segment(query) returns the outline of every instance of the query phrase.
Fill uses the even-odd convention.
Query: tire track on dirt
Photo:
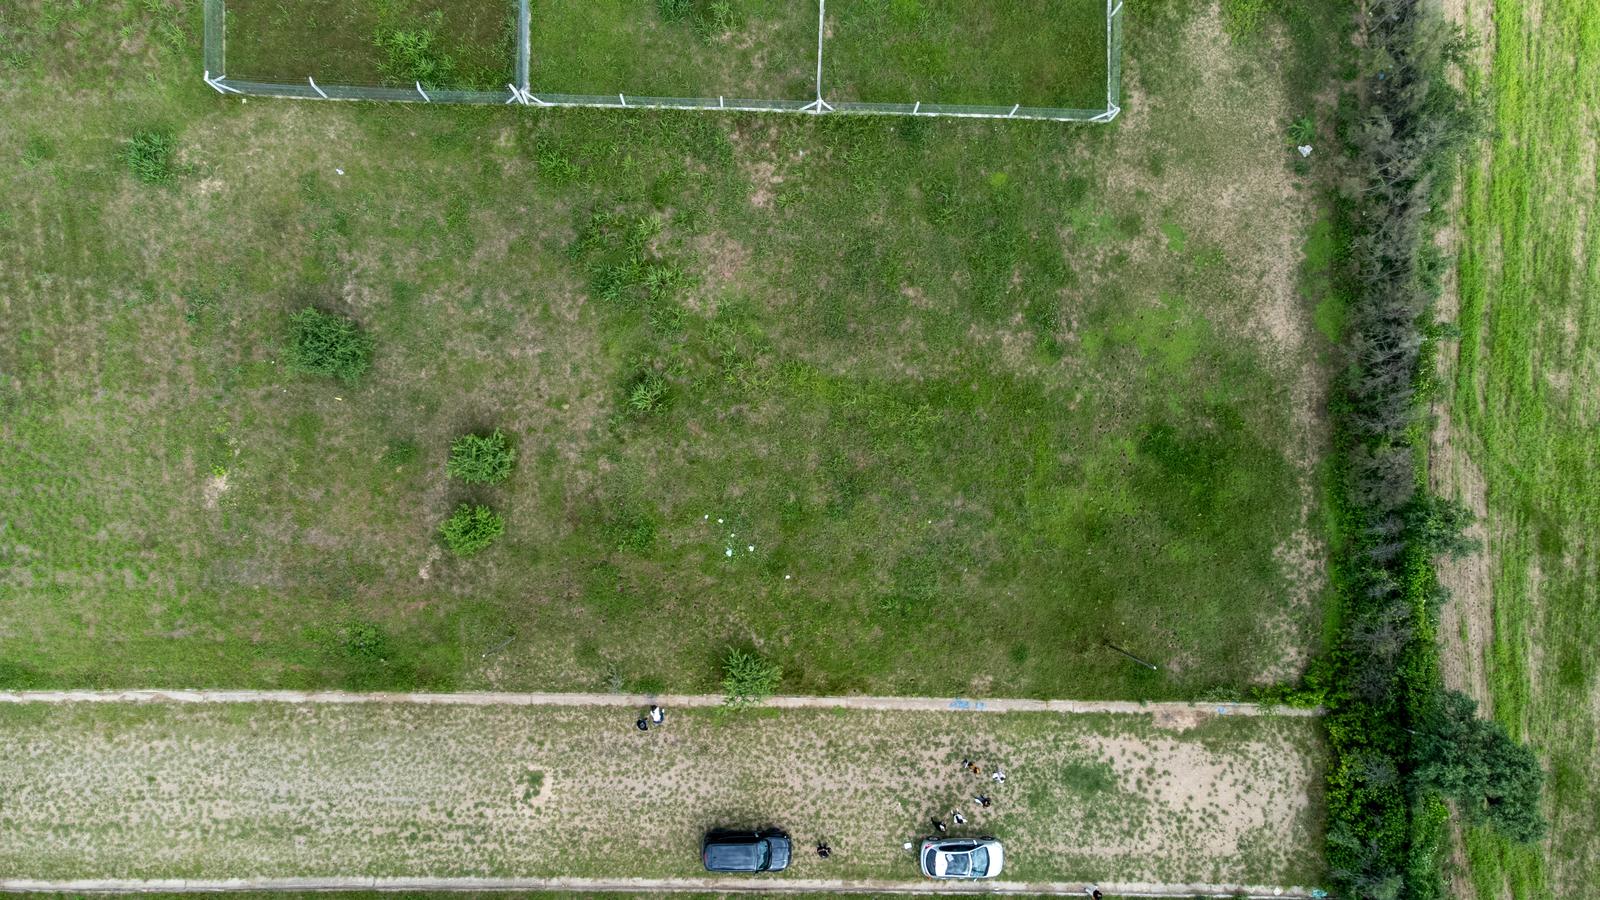
[[[262,690],[187,690],[133,689],[126,690],[0,691],[0,703],[24,704],[113,703],[192,703],[393,704],[485,706],[638,707],[659,704],[665,707],[700,708],[721,706],[725,698],[716,694],[666,694],[499,692],[418,693]],[[1009,698],[951,698],[860,696],[774,696],[764,701],[764,707],[798,709],[841,709],[920,712],[970,711],[983,713],[1026,712],[1141,714],[1172,716],[1315,717],[1325,712],[1320,708],[1305,709],[1240,702],[1203,703]]]
[[[616,893],[671,892],[762,893],[767,894],[858,893],[936,895],[1086,895],[1084,882],[996,882],[981,884],[941,884],[925,881],[728,878],[636,879],[560,878],[419,878],[305,877],[283,878],[125,880],[0,880],[0,892],[136,893],[214,893],[260,891],[574,891]],[[1244,885],[1115,883],[1105,882],[1098,885],[1108,896],[1125,898],[1218,897],[1269,900],[1276,898],[1312,898],[1318,895],[1309,889]]]

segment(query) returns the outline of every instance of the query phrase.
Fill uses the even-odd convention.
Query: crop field
[[[1595,135],[1600,132],[1600,71],[1584,62],[1600,51],[1600,22],[1592,4],[1578,0],[1470,0],[1465,17],[1486,37],[1491,72],[1473,89],[1491,105],[1494,136],[1480,168],[1470,169],[1464,191],[1460,293],[1462,337],[1454,364],[1452,438],[1461,458],[1454,467],[1452,487],[1487,516],[1488,563],[1454,572],[1458,598],[1451,627],[1463,682],[1517,735],[1543,751],[1550,836],[1544,847],[1512,847],[1484,829],[1466,835],[1471,889],[1480,899],[1594,897],[1600,887],[1600,674],[1593,653],[1600,640],[1600,494],[1594,489],[1600,454],[1595,435],[1600,418],[1600,242],[1592,233],[1600,217]],[[1556,92],[1569,99],[1558,105],[1545,100]]]
[[[754,649],[784,668],[784,691],[1165,698],[1230,694],[1295,677],[1319,642],[1326,577],[1321,479],[1325,351],[1300,261],[1322,212],[1291,167],[1284,125],[1311,104],[1298,87],[1319,57],[1287,40],[1269,59],[1229,38],[1214,7],[1145,4],[1129,21],[1131,116],[1113,128],[826,117],[801,119],[223,101],[194,78],[198,9],[103,0],[87,13],[33,2],[5,7],[9,76],[0,80],[0,157],[9,161],[0,200],[0,315],[1,682],[28,685],[706,690],[729,647]],[[352,383],[295,370],[287,361],[291,317],[309,305],[352,318],[372,339],[372,368]],[[451,440],[499,428],[518,456],[505,483],[474,486],[445,474]],[[475,557],[448,552],[439,529],[464,501],[501,513],[505,536]],[[117,88],[81,94],[65,117],[58,98],[81,81]],[[1151,673],[1104,647],[1107,640],[1161,666]]]
[[[687,877],[701,874],[697,841],[707,827],[775,824],[789,828],[802,849],[824,839],[836,852],[826,861],[799,851],[788,875],[804,878],[916,878],[915,861],[900,848],[960,806],[971,820],[955,832],[1001,835],[1007,844],[1007,871],[1024,880],[1192,881],[1309,884],[1320,878],[1320,826],[1314,801],[1322,763],[1318,725],[1309,719],[1154,719],[1150,716],[792,711],[722,717],[717,710],[671,710],[666,727],[641,735],[627,710],[568,708],[226,705],[6,706],[0,716],[11,749],[1,761],[0,870],[35,877],[243,877],[258,875],[610,876]],[[959,763],[969,755],[1008,772],[1004,786],[969,773]],[[982,791],[994,804],[982,811],[969,798]]]

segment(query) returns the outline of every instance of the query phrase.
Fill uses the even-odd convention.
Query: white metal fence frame
[[[1100,109],[1069,109],[1048,107],[968,105],[932,103],[883,103],[825,100],[824,65],[827,0],[818,0],[818,19],[815,98],[808,100],[778,100],[722,97],[704,98],[572,94],[535,92],[530,84],[531,22],[529,0],[519,0],[514,81],[497,91],[426,88],[418,82],[411,87],[319,84],[308,74],[305,83],[234,79],[226,76],[226,0],[204,0],[204,82],[220,94],[298,99],[509,105],[516,104],[546,108],[652,109],[823,114],[842,113],[987,119],[1007,119],[1102,123],[1114,120],[1121,112],[1121,55],[1123,0],[1106,0],[1106,101]]]

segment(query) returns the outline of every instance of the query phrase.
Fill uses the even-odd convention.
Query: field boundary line
[[[566,877],[534,878],[452,878],[335,876],[327,877],[261,877],[226,879],[0,879],[0,892],[159,893],[215,893],[257,891],[521,891],[830,893],[837,892],[936,895],[1086,895],[1084,882],[995,882],[965,885],[918,881],[757,878],[588,878]],[[1250,898],[1257,900],[1327,896],[1307,888],[1246,885],[1127,883],[1100,882],[1098,886],[1111,897],[1187,898],[1200,897]]]
[[[209,704],[220,703],[349,704],[387,704],[485,706],[640,707],[656,703],[665,707],[701,708],[721,706],[725,700],[720,694],[681,694],[530,692],[466,692],[430,693],[204,689],[115,689],[111,690],[40,690],[0,691],[0,704],[136,703]],[[763,706],[782,709],[841,709],[922,712],[1048,712],[1072,714],[1123,714],[1198,713],[1206,715],[1254,717],[1313,717],[1323,715],[1322,708],[1295,708],[1243,702],[1201,702],[1171,701],[1141,703],[1137,701],[1008,698],[952,698],[849,695],[841,696],[785,696],[768,697]]]

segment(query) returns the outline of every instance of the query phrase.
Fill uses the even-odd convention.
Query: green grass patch
[[[1600,123],[1600,72],[1564,62],[1590,52],[1598,38],[1590,5],[1572,0],[1532,3],[1515,0],[1494,5],[1491,34],[1481,36],[1492,49],[1492,69],[1469,84],[1492,111],[1492,140],[1484,167],[1468,170],[1463,199],[1463,247],[1458,266],[1461,338],[1456,358],[1452,413],[1473,436],[1469,446],[1487,484],[1494,619],[1487,668],[1496,718],[1541,750],[1547,761],[1548,851],[1512,846],[1489,832],[1469,831],[1467,849],[1477,896],[1542,900],[1600,894],[1600,813],[1597,808],[1600,718],[1593,703],[1596,669],[1588,660],[1600,639],[1600,598],[1594,589],[1600,533],[1600,497],[1591,486],[1600,458],[1593,431],[1600,381],[1594,361],[1600,353],[1593,324],[1600,315],[1600,244],[1580,224],[1600,216],[1600,203],[1593,188],[1592,137]],[[1576,100],[1551,106],[1535,99],[1555,90]]]
[[[507,0],[362,0],[336,5],[318,0],[226,0],[226,74],[234,79],[303,82],[308,76],[324,84],[379,84],[409,86],[418,80],[426,87],[498,89],[514,79],[516,4]]]
[[[817,8],[810,0],[576,0],[531,0],[531,84],[533,91],[614,96],[620,92],[631,95],[710,98],[805,99],[814,96]]]
[[[988,0],[979,4],[962,0],[835,0],[827,6],[829,34],[824,53],[824,89],[828,99],[872,102],[1008,105],[1104,110],[1107,101],[1106,6],[1102,0]]]

